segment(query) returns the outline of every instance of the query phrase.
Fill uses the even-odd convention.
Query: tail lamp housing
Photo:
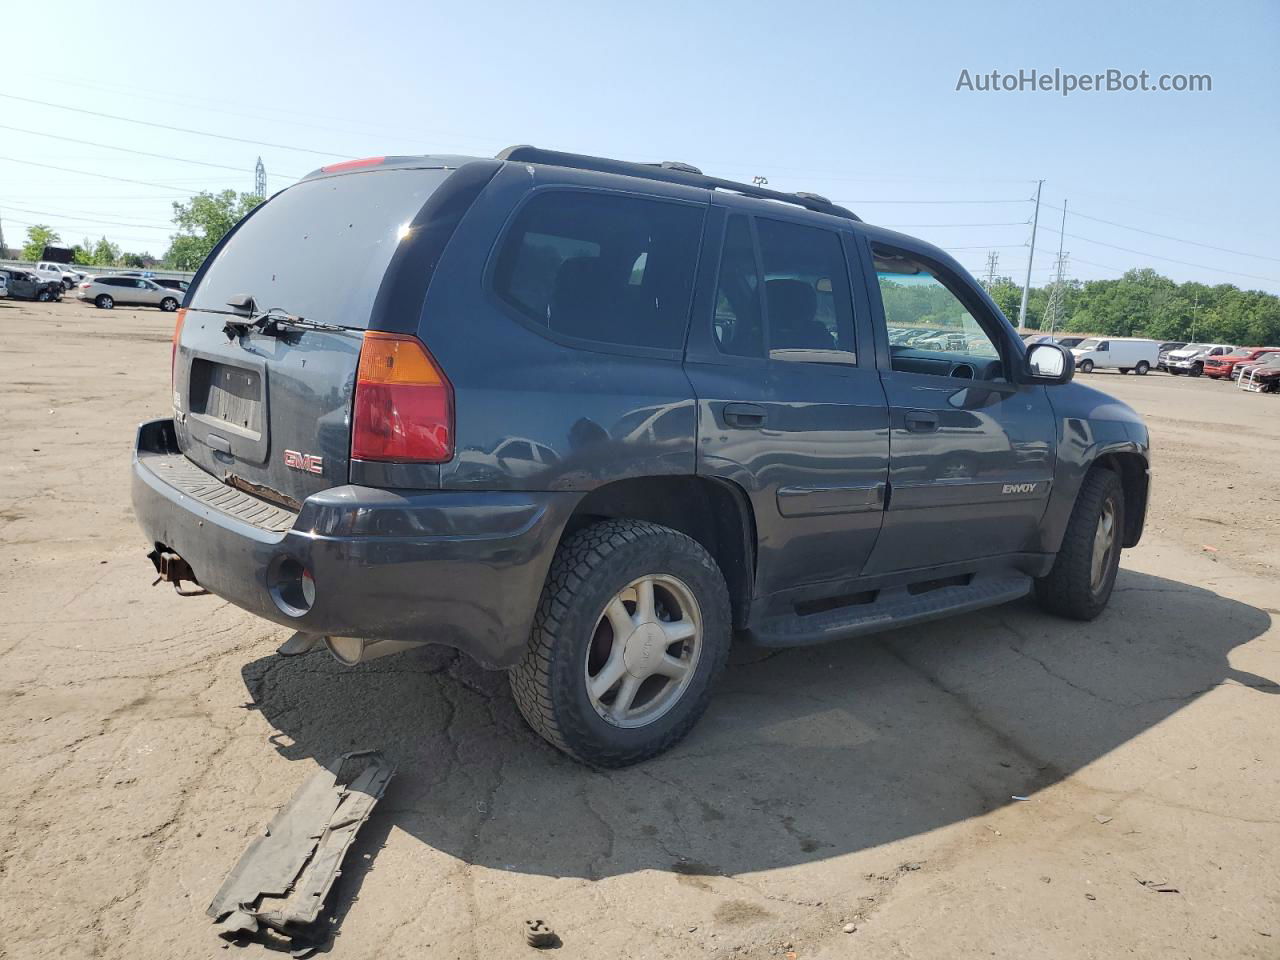
[[[412,336],[370,331],[365,333],[360,355],[355,388],[351,451],[351,459],[394,462],[439,463],[452,459],[454,444],[454,417],[453,388],[439,366],[421,341]]]
[[[172,339],[171,350],[171,389],[176,389],[176,357],[182,330],[187,310],[182,308],[177,311]]]

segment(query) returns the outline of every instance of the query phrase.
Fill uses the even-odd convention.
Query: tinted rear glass
[[[213,261],[195,291],[190,307],[226,311],[229,298],[251,294],[262,311],[274,307],[309,319],[351,327],[366,327],[378,289],[392,256],[410,224],[432,193],[454,171],[438,169],[391,169],[310,180],[290,188],[270,200],[244,223]]]
[[[614,344],[680,350],[684,341],[704,208],[676,202],[586,191],[551,191],[534,197],[518,214],[498,257],[495,275],[496,292],[530,321],[561,335]]]

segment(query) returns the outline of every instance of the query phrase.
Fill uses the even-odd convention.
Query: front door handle
[[[749,403],[727,403],[723,408],[722,414],[724,421],[727,426],[742,428],[758,428],[764,425],[766,417],[766,412],[764,408],[758,405]]]
[[[912,410],[905,413],[904,418],[906,428],[909,432],[920,433],[936,432],[939,425],[938,415],[927,411]]]

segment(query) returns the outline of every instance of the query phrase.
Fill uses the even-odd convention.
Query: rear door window
[[[714,338],[720,352],[733,356],[761,358],[764,352],[764,330],[760,274],[749,221],[745,215],[733,214],[728,219],[719,268],[714,319]]]
[[[835,359],[836,352],[845,355],[845,362],[855,361],[852,301],[843,248],[838,234],[826,229],[764,218],[756,218],[764,277],[764,286],[770,356],[774,359]]]
[[[553,334],[612,345],[670,350],[683,348],[704,209],[692,204],[608,193],[558,190],[537,194],[519,211],[500,248],[494,271],[494,292],[529,322]]]
[[[188,306],[197,309],[226,310],[229,298],[249,294],[263,311],[273,307],[314,320],[349,327],[367,328],[376,296],[394,252],[409,233],[411,223],[432,194],[454,171],[443,169],[391,168],[303,181],[270,199],[246,220],[209,265]]]

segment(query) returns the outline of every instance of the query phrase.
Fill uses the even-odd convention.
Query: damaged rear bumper
[[[257,615],[305,633],[376,640],[443,643],[458,648],[486,666],[505,669],[522,657],[536,603],[560,534],[579,494],[535,492],[404,491],[345,485],[311,496],[296,515],[264,503],[247,505],[210,475],[202,485],[176,479],[189,476],[191,464],[178,450],[172,420],[156,420],[139,426],[132,466],[132,497],[135,514],[154,550],[180,558],[200,586]]]

